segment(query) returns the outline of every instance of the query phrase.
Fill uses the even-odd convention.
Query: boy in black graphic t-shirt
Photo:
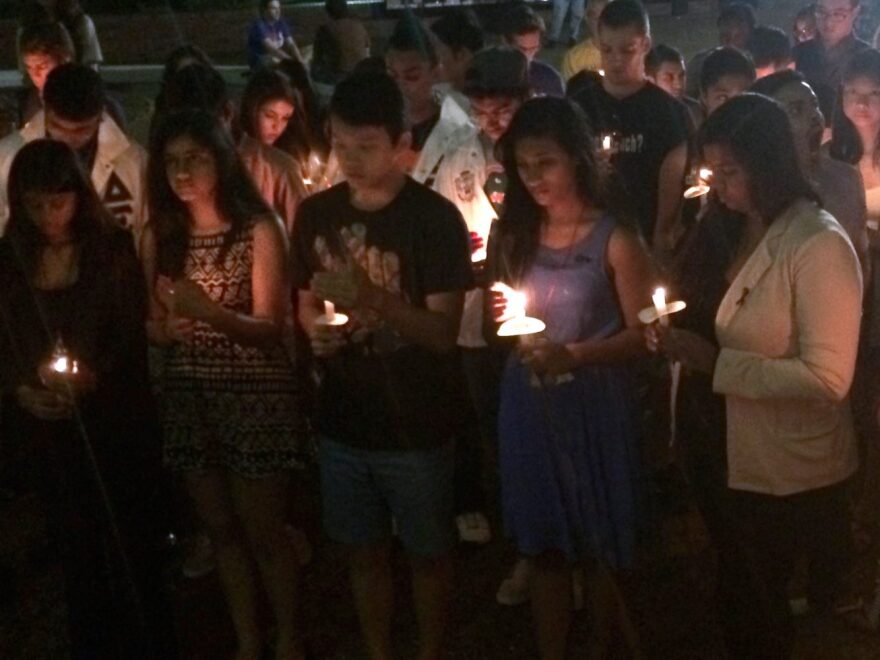
[[[679,233],[677,223],[687,152],[686,144],[688,129],[687,110],[681,103],[648,81],[645,74],[644,60],[651,47],[648,18],[643,6],[635,0],[618,0],[607,5],[600,16],[598,40],[605,77],[589,76],[572,89],[572,98],[584,108],[591,122],[601,150],[605,150],[626,189],[644,236],[656,250],[671,250]]]
[[[386,74],[366,73],[352,76],[338,85],[329,108],[332,146],[346,181],[305,201],[299,208],[293,236],[294,282],[299,291],[299,320],[308,334],[322,373],[314,425],[321,438],[320,455],[324,526],[329,536],[350,548],[352,585],[364,637],[372,657],[391,657],[392,588],[389,552],[392,517],[397,524],[398,534],[411,559],[421,638],[421,657],[439,659],[451,588],[450,550],[453,543],[453,456],[451,439],[457,430],[456,346],[464,294],[473,284],[468,238],[462,218],[452,203],[404,175],[396,164],[409,146],[409,134],[404,132],[403,99],[396,85]],[[351,320],[341,328],[319,323],[325,300],[335,303]]]

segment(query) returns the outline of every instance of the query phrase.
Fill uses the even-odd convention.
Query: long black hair
[[[113,219],[102,204],[78,158],[69,146],[59,141],[40,139],[26,144],[18,153],[12,163],[8,179],[8,197],[10,213],[5,237],[16,251],[26,277],[32,280],[36,273],[42,248],[47,244],[45,236],[31,218],[25,203],[26,195],[36,193],[53,194],[71,192],[76,194],[76,204],[71,227],[74,242],[78,244],[85,259],[95,257],[103,238],[112,231],[115,224]]]
[[[698,135],[698,144],[702,153],[707,145],[723,145],[746,172],[749,180],[750,196],[767,226],[797,199],[806,199],[822,204],[803,172],[794,143],[788,117],[780,103],[759,94],[747,93],[727,101],[706,120]],[[688,300],[693,314],[713,316],[718,301],[713,296],[726,288],[726,274],[742,243],[745,226],[744,216],[723,206],[712,192],[706,211],[685,242],[673,263],[673,278],[677,287],[677,294]]]
[[[252,179],[242,164],[229,134],[221,124],[218,118],[204,111],[189,109],[168,116],[159,127],[151,143],[148,170],[148,194],[151,226],[156,235],[158,272],[176,278],[183,274],[191,222],[190,211],[173,191],[168,180],[165,163],[165,151],[170,142],[185,135],[210,152],[215,164],[217,176],[215,204],[218,212],[231,225],[218,258],[221,263],[229,247],[261,217],[271,216],[272,212],[258,191]]]
[[[864,153],[864,147],[857,129],[845,114],[843,106],[843,87],[857,78],[866,78],[880,86],[880,52],[870,49],[855,55],[844,72],[833,114],[832,133],[832,138],[829,149],[830,155],[834,158],[852,164],[858,164]],[[880,164],[880,150],[874,149],[874,165]],[[880,132],[875,138],[875,147],[880,145]]]
[[[788,116],[782,106],[774,100],[760,94],[746,93],[729,100],[711,115],[702,126],[697,139],[702,153],[708,145],[724,146],[748,175],[751,198],[766,225],[772,223],[790,204],[801,197],[821,204],[821,200],[804,173],[796,148]]]
[[[516,154],[517,145],[525,138],[546,138],[556,143],[574,160],[577,190],[585,204],[607,210],[616,210],[619,206],[608,174],[595,157],[594,137],[586,116],[580,107],[568,99],[543,97],[527,101],[520,107],[498,146],[501,161],[508,178],[504,209],[495,231],[497,242],[492,251],[500,277],[516,282],[525,276],[533,261],[539,245],[543,213],[542,207],[535,202],[518,173]]]
[[[239,117],[240,127],[245,133],[259,140],[258,120],[261,107],[270,102],[280,100],[287,101],[293,108],[293,113],[287,126],[283,132],[272,146],[283,150],[291,155],[302,164],[306,164],[311,148],[310,131],[305,114],[302,96],[284,73],[270,68],[261,68],[252,75],[242,95]]]

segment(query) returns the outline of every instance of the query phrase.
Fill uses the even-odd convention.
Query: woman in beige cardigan
[[[841,226],[823,209],[800,169],[787,118],[780,105],[765,97],[747,93],[724,104],[706,123],[701,133],[702,159],[714,172],[713,193],[739,224],[737,245],[725,274],[730,285],[718,309],[715,322],[718,345],[686,330],[649,331],[649,346],[662,349],[691,369],[713,375],[713,390],[725,397],[727,416],[727,455],[728,515],[736,540],[742,592],[747,594],[753,622],[747,639],[733,640],[735,657],[782,659],[790,656],[794,636],[786,590],[798,555],[805,552],[810,562],[810,597],[813,608],[828,609],[849,554],[848,510],[843,487],[856,468],[856,447],[848,398],[856,356],[861,311],[862,279],[855,251]]]

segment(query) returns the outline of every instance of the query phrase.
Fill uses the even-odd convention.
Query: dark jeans
[[[820,612],[828,610],[832,605],[841,579],[847,569],[852,556],[846,483],[840,484],[783,497],[733,490],[729,490],[730,518],[735,539],[719,548],[719,596],[722,603],[721,613],[728,649],[732,658],[747,660],[782,660],[791,656],[794,642],[794,628],[789,607],[788,586],[799,558],[805,555],[809,563],[809,598],[811,607]]]
[[[48,534],[59,555],[64,579],[72,657],[78,660],[129,658],[140,660],[177,657],[170,606],[163,591],[161,542],[165,501],[159,494],[161,489],[158,468],[150,470],[151,460],[132,447],[130,435],[117,437],[118,445],[109,451],[94,447],[102,478],[99,482],[83,438],[71,423],[30,425],[27,441],[30,445],[37,488],[46,509]],[[109,499],[105,502],[101,489],[101,482]]]
[[[462,368],[468,400],[467,420],[461,434],[456,443],[455,501],[457,514],[486,510],[486,497],[483,481],[486,464],[494,468],[497,445],[497,424],[500,380],[507,352],[494,347],[481,348],[461,348]]]

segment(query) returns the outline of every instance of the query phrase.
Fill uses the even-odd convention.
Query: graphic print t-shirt
[[[454,205],[426,187],[409,178],[397,197],[387,207],[374,211],[362,211],[351,206],[349,186],[344,182],[303,202],[298,211],[293,237],[294,285],[299,289],[308,289],[314,272],[344,270],[348,258],[363,267],[373,282],[415,306],[424,308],[428,294],[469,290],[474,286],[467,233],[463,219]],[[437,353],[407,341],[377,318],[341,309],[351,317],[345,329],[348,345],[337,355],[320,363],[322,372],[314,425],[317,433],[352,446],[370,449],[430,449],[450,439],[457,429],[461,394],[456,387],[457,358],[454,353]]]
[[[637,92],[623,99],[617,99],[606,92],[599,82],[578,87],[571,97],[585,109],[596,136],[613,133],[616,152],[610,160],[623,182],[645,238],[651,240],[656,221],[659,171],[665,158],[671,150],[688,138],[688,114],[684,105],[653,84],[647,83]]]

